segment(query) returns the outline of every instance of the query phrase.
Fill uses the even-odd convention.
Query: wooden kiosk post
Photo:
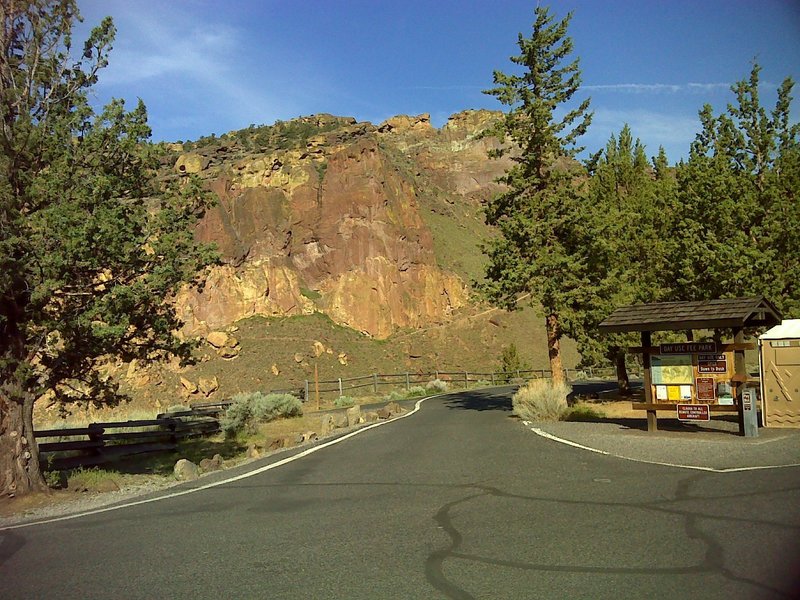
[[[648,405],[653,405],[652,389],[651,356],[648,350],[651,346],[652,342],[650,331],[641,331],[641,337],[642,347],[644,350],[643,356],[644,382],[643,381],[645,402]],[[647,425],[648,431],[657,431],[657,411],[653,409],[647,409]]]
[[[632,408],[646,411],[648,432],[658,431],[657,410],[670,411],[680,420],[701,421],[710,419],[710,412],[738,413],[739,433],[745,436],[745,421],[757,431],[754,404],[748,401],[749,411],[745,416],[743,392],[748,379],[745,362],[745,350],[755,346],[744,343],[744,328],[771,327],[781,322],[782,315],[773,304],[762,296],[701,301],[667,302],[623,307],[616,310],[599,325],[600,332],[641,332],[641,347],[629,349],[642,355],[644,374],[644,403],[632,403]],[[658,331],[681,331],[686,333],[687,343],[669,343],[654,347],[651,334]],[[694,341],[694,331],[714,331],[714,341]],[[721,338],[723,330],[733,330],[734,336],[733,344],[723,344]]]

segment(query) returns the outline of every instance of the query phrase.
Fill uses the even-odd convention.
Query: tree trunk
[[[626,357],[624,349],[618,349],[615,354],[615,360],[616,374],[618,385],[618,390],[621,396],[627,397],[632,394],[629,378],[626,365]]]
[[[8,394],[5,389],[0,391],[0,494],[7,497],[23,495],[35,491],[48,491],[49,489],[45,483],[39,465],[39,453],[33,433],[33,408],[34,400],[30,394]],[[19,395],[25,399],[19,400]]]
[[[547,336],[548,352],[553,384],[562,384],[565,382],[560,351],[560,342],[561,332],[558,315],[553,312],[546,317],[546,330]]]

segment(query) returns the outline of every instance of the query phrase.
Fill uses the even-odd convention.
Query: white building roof
[[[786,339],[800,339],[800,319],[788,319],[782,321],[782,323],[770,329],[759,337],[759,339],[773,340]]]

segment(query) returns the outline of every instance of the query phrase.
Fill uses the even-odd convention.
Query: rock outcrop
[[[431,126],[429,115],[393,117],[377,127],[348,118],[319,115],[268,130],[266,146],[246,153],[226,138],[219,147],[195,149],[176,158],[174,174],[198,173],[219,199],[217,206],[208,212],[196,230],[199,240],[216,243],[225,263],[211,270],[202,290],[184,290],[177,298],[177,312],[185,323],[185,334],[204,335],[250,315],[283,316],[325,312],[336,322],[382,339],[402,328],[416,328],[442,323],[469,301],[465,279],[437,264],[433,235],[424,215],[431,209],[423,205],[446,197],[448,202],[473,202],[491,192],[503,165],[487,159],[487,150],[495,143],[478,136],[499,114],[486,111],[469,111],[453,116],[440,131]]]

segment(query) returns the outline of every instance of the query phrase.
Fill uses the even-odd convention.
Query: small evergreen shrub
[[[334,406],[341,408],[353,406],[355,404],[355,400],[351,397],[347,396],[340,396],[334,400]]]
[[[426,384],[426,389],[429,391],[443,392],[447,390],[448,386],[447,382],[443,381],[439,379],[435,379],[430,381]]]
[[[220,421],[220,425],[225,434],[230,437],[242,432],[253,433],[258,424],[271,421],[280,418],[286,418],[302,415],[302,405],[299,399],[290,394],[264,394],[260,392],[252,392],[250,393],[241,393],[232,397],[233,401]]]
[[[571,387],[566,384],[555,385],[549,380],[533,380],[518,390],[511,399],[514,413],[524,420],[533,421],[559,421],[568,413],[567,397],[571,391]]]

